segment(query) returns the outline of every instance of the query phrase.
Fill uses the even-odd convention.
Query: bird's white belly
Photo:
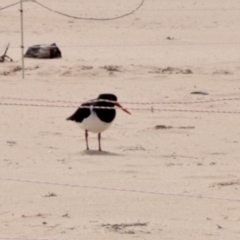
[[[97,116],[95,112],[92,112],[89,117],[84,119],[81,123],[77,123],[81,126],[80,127],[91,132],[98,133],[100,133],[104,131],[110,127],[111,123],[106,123],[100,120]]]

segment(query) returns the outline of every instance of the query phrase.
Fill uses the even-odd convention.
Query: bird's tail
[[[66,120],[70,120],[73,121],[74,119],[73,120],[73,115],[67,118],[66,119]]]

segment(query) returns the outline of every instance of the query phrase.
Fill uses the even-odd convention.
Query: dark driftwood
[[[8,59],[12,62],[13,61],[12,58],[10,58],[7,54],[8,48],[9,50],[10,43],[9,43],[6,48],[4,53],[1,57],[0,55],[0,62],[4,62],[7,58]]]
[[[60,49],[59,49],[55,43],[49,45],[47,44],[42,44],[30,46],[24,56],[26,58],[41,58],[48,59],[57,58],[61,58],[62,56]]]

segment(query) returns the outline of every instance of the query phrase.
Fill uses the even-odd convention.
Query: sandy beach
[[[127,17],[109,21],[94,21],[69,18],[49,11],[32,2],[24,2],[24,52],[30,45],[56,43],[62,53],[62,59],[25,59],[25,78],[22,80],[21,63],[21,45],[19,5],[0,11],[0,55],[4,52],[5,46],[10,42],[8,54],[15,61],[0,63],[0,105],[1,109],[0,128],[0,239],[46,239],[70,240],[75,239],[93,240],[144,239],[201,240],[240,239],[240,155],[239,150],[240,132],[239,125],[240,93],[240,39],[240,2],[236,0],[212,0],[206,1],[184,0],[174,1],[146,0],[140,9]],[[108,92],[116,94],[120,103],[133,114],[129,115],[119,110],[112,126],[102,134],[102,152],[97,151],[97,134],[89,133],[90,151],[85,151],[84,131],[75,124],[66,120],[82,102]],[[61,12],[78,17],[110,18],[130,12],[140,4],[141,0],[88,1],[78,0],[38,0],[42,4]],[[1,0],[0,8],[15,2],[14,0]]]

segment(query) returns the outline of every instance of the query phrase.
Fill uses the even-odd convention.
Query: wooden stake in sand
[[[21,41],[22,57],[22,77],[24,80],[24,74],[25,76],[24,71],[24,38],[23,23],[23,0],[20,0],[20,9],[21,25]]]

